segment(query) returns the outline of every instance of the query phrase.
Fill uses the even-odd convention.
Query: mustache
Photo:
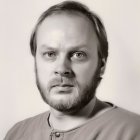
[[[56,86],[64,86],[62,87],[67,86],[71,86],[71,87],[75,85],[76,84],[75,80],[69,78],[63,77],[58,77],[51,79],[49,82],[48,87],[49,89]]]

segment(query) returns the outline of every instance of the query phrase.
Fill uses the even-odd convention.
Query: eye
[[[74,52],[72,55],[72,60],[76,60],[80,61],[85,60],[87,56],[85,52],[79,51],[78,52]]]
[[[43,53],[43,57],[45,57],[47,59],[55,59],[56,57],[56,52],[52,51],[48,51]]]

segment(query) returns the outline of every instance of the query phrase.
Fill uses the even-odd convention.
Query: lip
[[[60,94],[64,93],[62,94],[67,93],[71,93],[73,89],[74,86],[69,84],[59,84],[61,85],[56,85],[52,86],[52,89],[54,89],[56,93],[60,93],[58,94],[62,93]]]
[[[52,87],[73,87],[73,85],[67,84],[61,84],[57,85],[53,85]]]

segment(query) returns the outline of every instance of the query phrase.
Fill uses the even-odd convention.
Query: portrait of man
[[[30,37],[30,47],[31,53],[34,59],[34,64],[36,84],[41,96],[45,103],[49,105],[50,110],[16,123],[8,132],[4,140],[140,140],[140,116],[115,105],[113,103],[102,101],[96,96],[96,92],[106,68],[108,57],[108,53],[109,45],[106,30],[102,21],[96,13],[91,11],[88,7],[80,2],[74,1],[64,1],[48,8],[39,18]]]

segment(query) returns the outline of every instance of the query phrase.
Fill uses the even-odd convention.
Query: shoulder
[[[38,125],[37,126],[44,122],[44,119],[46,122],[46,119],[49,114],[49,112],[45,112],[40,114],[39,114],[35,116],[31,117],[21,121],[14,125],[16,126],[12,127],[15,128],[13,127],[18,128],[16,127],[21,128],[19,127],[25,128],[34,126]]]
[[[140,140],[140,115],[134,113],[124,109],[120,107],[114,106],[112,106],[105,111],[99,115],[92,118],[86,126],[86,127],[90,127],[94,132],[94,134],[96,133],[107,137],[103,139],[109,139],[120,140],[124,139],[131,140]],[[96,130],[95,128],[96,125]]]
[[[111,112],[110,110],[110,117],[114,118],[116,121],[122,122],[126,122],[130,124],[134,124],[133,123],[138,125],[135,126],[139,125],[140,127],[140,115],[137,114],[129,111],[120,107],[114,107],[114,110],[113,108]]]
[[[24,136],[23,135],[28,132],[29,134],[34,128],[34,130],[40,126],[40,127],[45,123],[43,122],[47,120],[46,119],[49,114],[48,110],[47,112],[42,113],[33,117],[28,118],[17,123],[9,130],[4,140],[14,140],[19,139],[17,138],[22,136],[20,135]]]
[[[109,106],[109,108],[105,109],[107,111],[103,111],[105,112],[101,114],[99,118],[104,121],[107,122],[109,122],[115,124],[122,124],[129,125],[137,127],[140,127],[140,115],[137,114],[132,112],[125,109],[112,104],[112,103],[100,101],[101,100],[97,101],[101,104],[108,104]]]
[[[116,133],[117,132],[122,133],[125,137],[129,136],[130,137],[134,137],[132,138],[136,137],[140,138],[140,132],[139,134],[140,128],[140,115],[134,113],[119,107],[115,107],[107,113],[106,114],[105,120],[106,118],[108,123],[108,128],[109,128]]]

